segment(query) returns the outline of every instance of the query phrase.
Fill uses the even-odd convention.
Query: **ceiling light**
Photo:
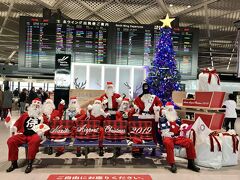
[[[188,5],[187,8],[190,8],[191,6],[192,5]]]
[[[168,5],[171,7],[173,7],[173,4]]]

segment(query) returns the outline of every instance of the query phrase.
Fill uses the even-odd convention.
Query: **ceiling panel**
[[[119,19],[121,19],[127,15],[129,15],[129,13],[119,4],[114,1],[112,2],[108,5],[102,8],[100,12],[98,13],[100,17],[101,16],[105,21],[114,22],[119,21]]]
[[[136,15],[135,16],[138,21],[143,24],[149,24],[153,23],[157,21],[159,21],[159,19],[164,17],[165,15],[166,14],[162,11],[160,11],[157,5],[154,5],[150,7],[145,9],[140,13]]]
[[[92,0],[77,0],[79,1],[84,4],[84,5],[88,7],[94,11],[96,10],[107,2],[109,1],[107,0],[100,0],[96,1]]]
[[[59,7],[63,12],[65,14],[69,17],[73,19],[83,19],[91,13],[91,11],[86,8],[77,1],[63,1],[59,6]]]

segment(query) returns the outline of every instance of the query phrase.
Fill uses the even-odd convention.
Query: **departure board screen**
[[[39,72],[53,73],[55,66],[55,58],[56,54],[71,54],[72,60],[74,62],[87,63],[133,65],[149,65],[154,57],[156,46],[160,36],[159,26],[149,25],[115,23],[80,20],[50,20],[41,18],[25,17],[20,17],[20,31],[19,62],[18,66],[20,71],[23,70]],[[173,45],[176,52],[176,57],[179,69],[183,74],[191,74],[191,65],[194,42],[193,44],[194,34],[192,30],[187,28],[173,28]]]

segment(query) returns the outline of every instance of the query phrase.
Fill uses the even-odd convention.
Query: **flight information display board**
[[[87,63],[108,64],[135,65],[149,65],[154,56],[155,50],[160,34],[159,26],[115,23],[87,21],[81,20],[51,20],[40,18],[24,17],[20,17],[20,29],[19,64],[19,70],[24,70],[38,72],[53,73],[55,66],[55,58],[56,54],[71,54],[73,62]],[[191,67],[193,48],[194,44],[193,42],[194,34],[192,30],[188,28],[173,28],[173,44],[180,72],[184,74],[191,74]]]

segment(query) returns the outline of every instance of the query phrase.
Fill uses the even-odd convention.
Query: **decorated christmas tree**
[[[168,101],[172,101],[171,96],[172,98],[172,92],[175,90],[181,90],[180,87],[180,74],[176,66],[175,53],[173,48],[172,39],[172,33],[171,22],[175,19],[173,18],[169,18],[168,14],[165,19],[161,20],[163,24],[160,29],[160,38],[155,51],[155,57],[151,64],[152,65],[148,67],[148,74],[146,80],[146,81],[149,85],[151,93],[157,96],[161,99],[164,104]]]

